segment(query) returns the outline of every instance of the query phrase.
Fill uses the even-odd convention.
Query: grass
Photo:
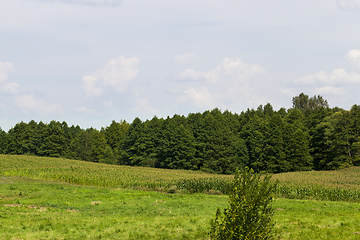
[[[105,187],[110,187],[140,190],[153,190],[163,192],[173,192],[196,193],[210,192],[215,193],[227,193],[233,177],[229,175],[217,175],[191,171],[179,170],[159,169],[143,167],[118,166],[73,160],[30,156],[22,156],[0,155],[0,175],[9,176],[18,176],[29,177],[36,179],[52,180],[82,185]],[[347,168],[347,169],[332,171],[318,171],[285,173],[273,175],[273,179],[281,181],[276,193],[277,197],[296,199],[308,199],[337,201],[360,202],[360,192],[358,185],[360,182],[360,167]]]
[[[227,201],[226,196],[197,194],[190,195],[186,194],[181,195],[167,194],[156,192],[80,186],[50,182],[38,181],[33,181],[29,179],[9,177],[2,177],[0,187],[0,239],[208,239],[209,221],[218,206],[222,207]]]
[[[276,174],[273,177],[274,180],[277,179],[283,184],[300,185],[298,184],[305,185],[318,185],[330,188],[355,189],[359,189],[360,181],[360,167],[352,167],[346,169],[327,171],[316,171],[296,172],[292,172]]]
[[[40,180],[32,180],[28,178],[10,177],[0,177],[0,239],[209,239],[208,234],[210,225],[209,221],[214,217],[217,207],[224,208],[228,203],[228,197],[224,195],[192,194],[169,194],[151,191],[141,191],[83,186]],[[360,226],[359,203],[280,199],[276,199],[273,205],[275,212],[274,219],[276,223],[274,230],[281,239],[360,239]]]
[[[64,159],[23,156],[0,155],[0,239],[208,239],[209,221],[214,217],[217,207],[223,208],[227,206],[228,196],[219,194],[226,191],[233,176],[225,175],[215,175],[199,172],[109,165]],[[280,182],[274,204],[276,225],[274,231],[279,235],[279,239],[360,239],[360,227],[359,206],[360,191],[358,187],[360,180],[360,167],[354,167],[336,171],[284,173],[272,176]],[[219,195],[203,194],[211,193]]]
[[[203,179],[221,179],[230,180],[233,176],[225,175],[217,175],[191,171],[181,170],[175,170],[161,169],[142,167],[136,167],[112,165],[89,162],[65,159],[29,156],[0,155],[0,175],[11,176],[17,176],[30,177],[34,179],[54,180],[69,183],[73,183],[81,185],[86,185],[104,187],[109,187],[133,189],[139,189],[160,190],[164,188],[169,188],[178,185],[179,188],[185,188],[184,184],[186,180]]]

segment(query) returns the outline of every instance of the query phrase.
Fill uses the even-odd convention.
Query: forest
[[[142,121],[136,117],[131,124],[122,120],[118,122],[112,121],[110,125],[99,130],[93,128],[83,129],[78,126],[70,126],[65,122],[53,121],[49,123],[37,122],[33,120],[28,123],[21,122],[17,124],[7,132],[0,129],[0,154],[46,156],[112,164],[174,169],[198,170],[213,173],[231,174],[238,168],[250,167],[258,172],[263,171],[273,173],[297,171],[324,170],[331,170],[360,165],[360,105],[353,105],[349,111],[336,107],[330,108],[327,101],[320,96],[311,97],[302,93],[292,99],[293,106],[289,109],[281,108],[276,111],[269,102],[264,106],[260,105],[257,109],[248,109],[239,114],[221,110],[217,108],[201,113],[191,113],[186,116],[176,115],[165,119],[154,116],[151,120]]]

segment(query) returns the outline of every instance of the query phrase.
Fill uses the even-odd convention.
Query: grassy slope
[[[189,195],[166,194],[157,192],[122,190],[115,188],[102,188],[79,186],[55,182],[34,181],[27,178],[7,177],[2,176],[0,180],[0,239],[129,239],[208,239],[209,221],[213,217],[217,207],[224,208],[227,204],[227,196],[197,194]],[[274,203],[276,224],[275,231],[280,234],[280,239],[359,239],[360,227],[359,204],[355,203],[277,199]],[[90,178],[94,176],[98,183],[107,179],[113,184],[117,181],[136,179],[137,181],[171,183],[173,178],[199,178],[212,176],[206,174],[187,171],[178,171],[103,165],[78,161],[20,156],[8,156],[0,155],[0,175],[30,175],[35,178],[66,180],[62,179],[61,173],[74,179],[85,176],[83,184],[91,185]],[[273,176],[288,182],[299,184],[303,179],[314,183],[332,187],[335,180],[338,187],[355,188],[359,177],[359,168],[351,168],[346,170],[326,172],[288,173]]]
[[[214,216],[217,207],[224,208],[227,204],[228,198],[223,195],[188,194],[182,195],[170,194],[148,191],[125,190],[110,188],[102,188],[83,186],[13,177],[0,177],[0,239],[208,239],[209,222]],[[332,202],[278,199],[274,203],[276,225],[274,231],[280,235],[280,239],[358,239],[360,230],[359,203]]]
[[[294,184],[294,185],[299,184],[305,185],[306,184],[317,185],[321,185],[329,187],[339,188],[346,189],[359,189],[360,181],[360,167],[353,167],[339,170],[327,171],[318,171],[296,172],[292,172],[277,174],[273,175],[273,179],[278,179],[281,183]]]
[[[194,179],[209,178],[232,179],[232,176],[226,175],[217,175],[191,171],[181,170],[158,169],[143,167],[135,167],[111,165],[65,159],[28,156],[0,155],[0,175],[15,176],[23,176],[38,179],[53,180],[84,185],[135,188],[140,186],[152,188],[158,188],[171,186],[176,181],[182,179]],[[328,187],[335,187],[345,189],[359,189],[360,179],[360,167],[352,167],[346,169],[331,171],[322,171],[294,172],[277,174],[273,175],[273,179],[278,179],[282,184],[301,185],[318,185]]]
[[[232,177],[228,175],[217,175],[191,171],[181,170],[175,170],[161,169],[142,167],[136,167],[112,165],[73,160],[65,159],[41,157],[29,156],[0,155],[0,175],[13,176],[19,176],[30,177],[36,179],[53,180],[84,185],[107,187],[113,187],[128,188],[132,189],[137,188],[159,189],[172,186],[177,181],[182,179],[219,178],[231,179]]]

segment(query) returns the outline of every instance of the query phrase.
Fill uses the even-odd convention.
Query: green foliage
[[[174,185],[178,191],[190,193],[229,194],[233,189],[232,175],[217,175],[191,171],[158,169],[153,168],[139,167],[120,166],[64,159],[29,156],[0,155],[0,176],[15,176],[28,177],[38,179],[48,179],[75,184],[132,189],[143,189],[160,191],[164,191]],[[360,175],[360,167],[353,167],[345,169],[333,171],[319,171],[297,172],[277,174],[273,175],[272,179],[278,179],[279,183],[276,189],[276,197],[296,199],[308,199],[355,202],[360,202],[360,191],[358,187]]]
[[[0,154],[4,154],[6,152],[7,142],[7,133],[1,129],[1,126],[0,128]]]
[[[299,109],[303,111],[312,110],[322,108],[328,108],[329,106],[328,102],[321,96],[320,95],[308,98],[310,97],[302,92],[299,96],[293,97],[292,101],[293,103],[293,108],[295,108]]]
[[[220,195],[190,194],[170,194],[148,191],[125,190],[115,188],[91,187],[60,183],[53,181],[33,180],[26,178],[0,176],[0,239],[27,239],[31,240],[44,239],[142,239],[146,240],[165,239],[172,240],[200,239],[209,240],[210,222],[217,207],[226,207],[228,197]],[[286,199],[276,199],[273,203],[275,222],[274,233],[279,234],[282,240],[325,239],[338,240],[359,238],[360,204],[356,203],[300,200]]]
[[[284,172],[337,169],[360,165],[360,106],[355,105],[348,111],[335,107],[330,109],[326,100],[319,96],[310,97],[303,93],[293,98],[293,108],[287,110],[283,108],[275,111],[271,104],[261,105],[256,109],[250,109],[240,114],[234,114],[227,110],[223,112],[218,108],[200,113],[190,113],[187,117],[178,115],[164,119],[155,117],[150,120],[142,121],[137,118],[130,124],[122,120],[118,122],[112,121],[110,125],[99,130],[92,128],[82,129],[78,126],[68,126],[66,122],[52,121],[48,124],[32,120],[28,123],[21,122],[17,124],[6,133],[0,129],[0,154],[28,155],[62,157],[73,159],[114,164],[174,169],[198,170],[211,173],[233,174],[237,168],[243,168],[247,166],[257,172],[279,173]]]
[[[100,164],[101,163],[112,164],[116,164],[117,162],[117,160],[110,146],[106,146],[104,153],[104,157],[101,159],[99,159]]]
[[[194,142],[195,140],[189,129],[178,123],[176,119],[167,118],[163,123],[162,134],[160,141],[158,155],[158,160],[156,166],[161,168],[180,169],[186,169],[197,170],[197,166],[194,160],[196,151]]]
[[[64,131],[63,131],[61,123],[55,121],[51,121],[46,127],[44,133],[44,140],[40,146],[39,151],[39,155],[42,156],[57,157],[64,156],[65,151],[67,147],[67,144]]]
[[[272,196],[276,188],[276,183],[270,181],[271,176],[267,175],[261,179],[260,175],[255,173],[252,169],[245,168],[244,171],[237,170],[236,175],[235,173],[232,189],[229,195],[229,207],[225,209],[223,214],[221,214],[220,209],[217,210],[216,217],[211,223],[211,230],[210,234],[212,239],[250,240],[261,239],[272,239],[275,237],[272,233],[273,223],[272,219],[274,212],[271,205],[273,200]]]

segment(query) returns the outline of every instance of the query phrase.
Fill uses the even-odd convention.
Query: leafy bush
[[[270,182],[271,175],[267,175],[263,178],[251,169],[246,168],[244,171],[237,170],[234,177],[232,189],[229,194],[229,207],[225,209],[223,215],[219,209],[217,210],[216,217],[211,223],[211,230],[210,235],[212,239],[232,239],[230,240],[241,239],[251,240],[260,239],[273,239],[272,229],[273,227],[272,217],[274,213],[271,204],[273,200],[272,196],[276,188],[277,182]]]

